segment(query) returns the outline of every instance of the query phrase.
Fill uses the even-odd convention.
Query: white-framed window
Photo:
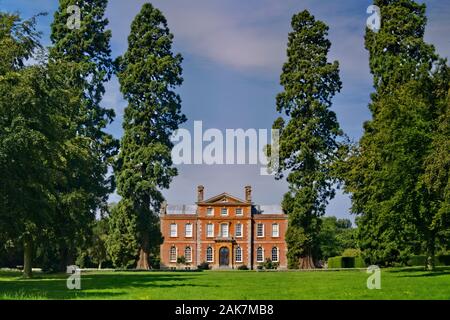
[[[221,209],[221,215],[224,216],[228,215],[228,208],[224,208],[226,207],[222,208]]]
[[[214,209],[210,207],[208,208],[207,209],[207,215],[209,216],[213,216],[214,214]]]
[[[258,223],[257,226],[257,237],[264,237],[264,224],[262,223]]]
[[[185,252],[184,257],[185,255],[186,262],[192,262],[192,251],[191,246],[190,248],[189,246],[185,248]]]
[[[243,215],[243,209],[241,208],[236,208],[235,212],[236,214],[237,215]]]
[[[235,226],[235,237],[242,237],[242,225],[241,223],[237,223]]]
[[[206,251],[206,262],[211,263],[214,261],[213,256],[213,248],[209,246]]]
[[[193,225],[191,223],[187,223],[186,225],[185,223],[185,237],[192,237],[193,235]]]
[[[257,262],[264,262],[264,251],[262,247],[258,247],[257,250],[256,254]]]
[[[239,245],[236,249],[235,258],[235,262],[242,262],[243,260],[242,253],[242,249]]]
[[[279,224],[275,223],[273,224],[272,225],[272,237],[279,237]]]
[[[212,223],[208,223],[207,226],[207,237],[214,237],[214,225]]]
[[[172,223],[170,226],[170,236],[173,237],[177,237],[177,225],[176,223]]]
[[[177,250],[175,246],[171,246],[169,254],[170,262],[176,262],[177,260]]]
[[[273,247],[272,250],[271,254],[271,258],[272,262],[278,262],[279,260],[279,249],[277,247]]]
[[[224,223],[220,225],[220,236],[223,238],[228,238],[229,236],[229,227],[228,223]]]

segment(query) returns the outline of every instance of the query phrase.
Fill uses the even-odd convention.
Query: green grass
[[[205,299],[271,299],[275,300],[286,299],[444,299],[450,299],[450,267],[445,267],[433,272],[423,271],[417,268],[401,269],[382,269],[381,278],[381,290],[369,290],[366,286],[366,281],[369,275],[364,271],[358,270],[336,271],[288,272],[223,271],[183,272],[105,272],[82,273],[81,281],[82,290],[67,290],[66,285],[66,275],[35,274],[34,279],[22,279],[18,272],[0,272],[0,299],[178,299],[182,300]]]

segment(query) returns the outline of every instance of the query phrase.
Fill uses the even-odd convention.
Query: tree
[[[114,119],[114,110],[101,107],[100,102],[105,91],[104,83],[108,81],[113,73],[110,45],[111,32],[106,29],[108,21],[104,16],[108,0],[89,0],[85,1],[69,0],[60,0],[58,9],[54,15],[54,20],[51,26],[51,33],[50,62],[64,61],[71,64],[71,69],[67,73],[67,81],[73,86],[83,91],[82,103],[77,107],[77,123],[73,130],[77,133],[68,140],[65,157],[67,161],[63,169],[65,178],[58,187],[59,192],[58,201],[58,215],[55,221],[55,228],[51,236],[55,245],[49,248],[58,251],[60,262],[58,269],[63,270],[67,264],[72,263],[78,247],[87,244],[91,230],[89,227],[94,220],[97,211],[106,212],[108,195],[114,190],[115,186],[112,176],[108,177],[108,169],[111,165],[113,158],[117,153],[118,142],[109,134],[104,131],[105,127]],[[71,29],[66,26],[71,13],[67,10],[70,5],[78,5],[82,14],[80,29]]]
[[[372,94],[369,108],[372,113],[372,119],[364,124],[364,133],[357,147],[352,150],[345,164],[346,190],[352,194],[352,211],[360,215],[359,224],[359,241],[362,249],[372,263],[381,263],[386,264],[405,259],[412,254],[422,250],[423,245],[434,248],[435,230],[434,223],[437,210],[431,206],[430,198],[418,184],[425,172],[425,164],[433,139],[435,123],[439,112],[437,107],[439,99],[435,93],[433,67],[436,63],[437,59],[433,46],[426,44],[423,39],[426,24],[425,5],[418,4],[413,1],[380,0],[375,2],[381,9],[382,23],[380,31],[376,33],[367,28],[366,35],[366,46],[370,55],[370,65],[376,92]],[[434,250],[427,249],[432,256]]]
[[[352,227],[351,221],[347,219],[338,219],[332,216],[333,217],[322,217],[321,229],[317,237],[318,249],[316,256],[323,260],[326,260],[331,257],[342,255],[345,249],[357,248],[355,236],[355,231]]]
[[[107,251],[115,267],[126,269],[136,264],[136,258],[139,247],[136,235],[137,234],[136,221],[136,217],[133,213],[133,208],[129,201],[124,200],[111,208],[111,214],[109,220],[109,230],[106,244],[107,246]],[[129,208],[126,207],[128,204]]]
[[[80,92],[66,84],[64,76],[68,66],[63,64],[55,64],[47,65],[35,52],[40,48],[39,35],[35,28],[35,18],[23,22],[18,16],[0,13],[0,67],[0,143],[1,193],[0,218],[0,230],[4,238],[23,244],[24,260],[24,277],[31,277],[33,260],[37,242],[39,242],[51,226],[55,215],[56,186],[62,180],[60,168],[65,160],[63,156],[65,147],[64,143],[70,135],[74,117],[72,110],[80,101]],[[29,58],[33,58],[38,62],[31,66],[25,66],[25,61]]]
[[[334,112],[330,110],[332,97],[341,89],[338,62],[328,63],[327,57],[331,44],[327,37],[328,28],[323,22],[317,21],[307,10],[293,16],[291,25],[293,30],[289,35],[287,54],[289,60],[284,64],[280,82],[285,90],[277,96],[277,111],[285,115],[274,122],[273,129],[280,129],[280,164],[276,174],[277,179],[283,178],[283,172],[288,171],[287,180],[289,184],[289,191],[284,197],[282,205],[289,218],[289,225],[286,235],[286,240],[288,247],[288,258],[290,267],[315,268],[313,253],[317,246],[317,239],[321,222],[320,218],[324,213],[327,201],[334,196],[333,181],[331,166],[338,154],[338,144],[336,140],[342,134]]]
[[[164,200],[160,190],[168,187],[177,170],[172,165],[171,155],[172,143],[169,136],[187,119],[181,112],[181,99],[173,90],[183,82],[181,65],[182,59],[180,54],[174,55],[171,50],[173,36],[170,32],[165,18],[161,12],[147,2],[132,23],[127,52],[117,60],[119,78],[121,91],[128,102],[124,117],[124,135],[121,141],[121,147],[116,170],[118,186],[118,192],[122,197],[120,207],[123,215],[129,217],[131,222],[136,224],[136,238],[139,244],[139,257],[136,268],[149,269],[149,251],[162,242],[158,215],[161,204]]]

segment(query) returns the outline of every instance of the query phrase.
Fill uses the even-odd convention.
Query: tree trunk
[[[98,270],[101,270],[102,268],[102,261],[100,261],[98,265]]]
[[[139,260],[138,260],[136,268],[142,270],[148,270],[150,269],[149,262],[149,254],[148,250],[149,244],[149,240],[148,235],[144,235],[141,246],[139,256]]]
[[[315,269],[315,266],[313,258],[311,253],[311,250],[307,250],[307,254],[299,258],[299,269]]]
[[[24,240],[24,262],[23,277],[26,278],[31,278],[32,276],[32,251],[33,253],[32,246],[32,241],[29,237]]]
[[[428,240],[427,243],[427,250],[426,269],[429,271],[434,271],[435,269],[435,237],[433,233]]]

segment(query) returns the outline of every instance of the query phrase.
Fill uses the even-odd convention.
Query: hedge
[[[416,256],[411,256],[408,260],[406,264],[409,266],[425,266],[426,264],[427,257],[424,255],[414,255]],[[450,255],[439,255],[435,257],[435,265],[440,266],[449,266],[450,264]]]
[[[336,256],[338,257],[333,257],[328,259],[328,268],[364,268],[367,266],[362,258],[363,257],[350,257]]]

